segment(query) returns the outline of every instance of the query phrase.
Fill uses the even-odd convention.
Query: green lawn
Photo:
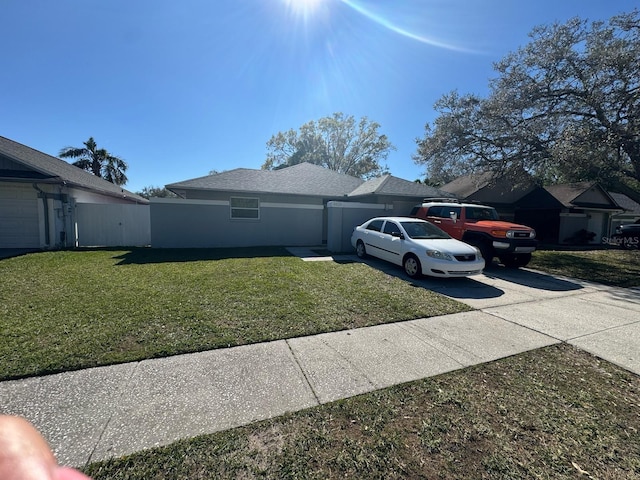
[[[360,263],[304,262],[280,249],[200,250],[97,250],[36,253],[0,261],[0,317],[2,321],[2,341],[0,345],[0,379],[19,377],[293,337],[470,310],[466,306]]]
[[[177,442],[167,446],[91,465],[85,470],[97,480],[233,479],[242,478],[289,479],[534,479],[640,479],[640,378],[565,344],[531,352],[490,363],[332,403],[237,429]]]
[[[536,251],[528,267],[552,273],[614,286],[627,287],[635,287],[640,286],[640,250],[626,250],[610,249],[608,250],[582,251]]]

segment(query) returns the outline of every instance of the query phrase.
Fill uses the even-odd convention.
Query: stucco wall
[[[350,252],[354,250],[351,244],[351,235],[354,228],[369,219],[378,216],[393,215],[392,206],[384,204],[374,204],[350,202],[343,202],[333,201],[327,203],[328,217],[328,228],[327,249],[333,252]]]
[[[318,245],[322,244],[323,206],[309,203],[279,203],[260,200],[260,212],[259,219],[231,219],[229,200],[152,199],[150,204],[151,224],[151,246],[157,248],[199,248],[222,247],[273,246],[303,246]]]

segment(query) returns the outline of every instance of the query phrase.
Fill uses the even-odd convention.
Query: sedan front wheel
[[[421,273],[421,266],[420,262],[416,256],[412,255],[408,255],[404,260],[403,265],[405,272],[408,276],[412,278],[416,278],[420,277]]]
[[[366,251],[364,243],[360,240],[359,240],[356,245],[356,253],[358,257],[362,259],[366,257]]]

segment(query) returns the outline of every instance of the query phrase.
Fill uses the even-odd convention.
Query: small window
[[[383,233],[391,235],[395,234],[393,233],[399,234],[402,232],[401,231],[397,224],[394,223],[388,220],[385,224]]]
[[[367,225],[367,230],[371,230],[379,232],[381,231],[383,223],[383,220],[375,220],[371,222]]]
[[[441,218],[451,218],[451,216],[454,212],[458,218],[460,218],[461,212],[461,207],[451,206],[434,206],[429,209],[428,215],[431,216]]]
[[[427,215],[428,216],[438,217],[442,217],[442,213],[443,207],[441,206],[434,206],[429,208]]]
[[[230,213],[232,219],[259,219],[259,198],[237,197],[230,197]]]
[[[460,219],[462,211],[461,207],[443,207],[443,218],[451,218],[452,214],[456,214],[456,218]]]

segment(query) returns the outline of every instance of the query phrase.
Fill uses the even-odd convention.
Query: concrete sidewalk
[[[439,292],[473,306],[477,311],[185,355],[0,383],[0,411],[21,415],[32,421],[50,441],[61,463],[75,466],[168,443],[178,439],[223,430],[411,380],[420,379],[565,341],[640,374],[640,291],[605,287],[525,270],[491,269],[481,276],[448,281],[425,279],[414,282],[416,286]],[[402,276],[401,270],[391,267],[387,273]],[[383,263],[375,263],[376,268],[388,269]]]

